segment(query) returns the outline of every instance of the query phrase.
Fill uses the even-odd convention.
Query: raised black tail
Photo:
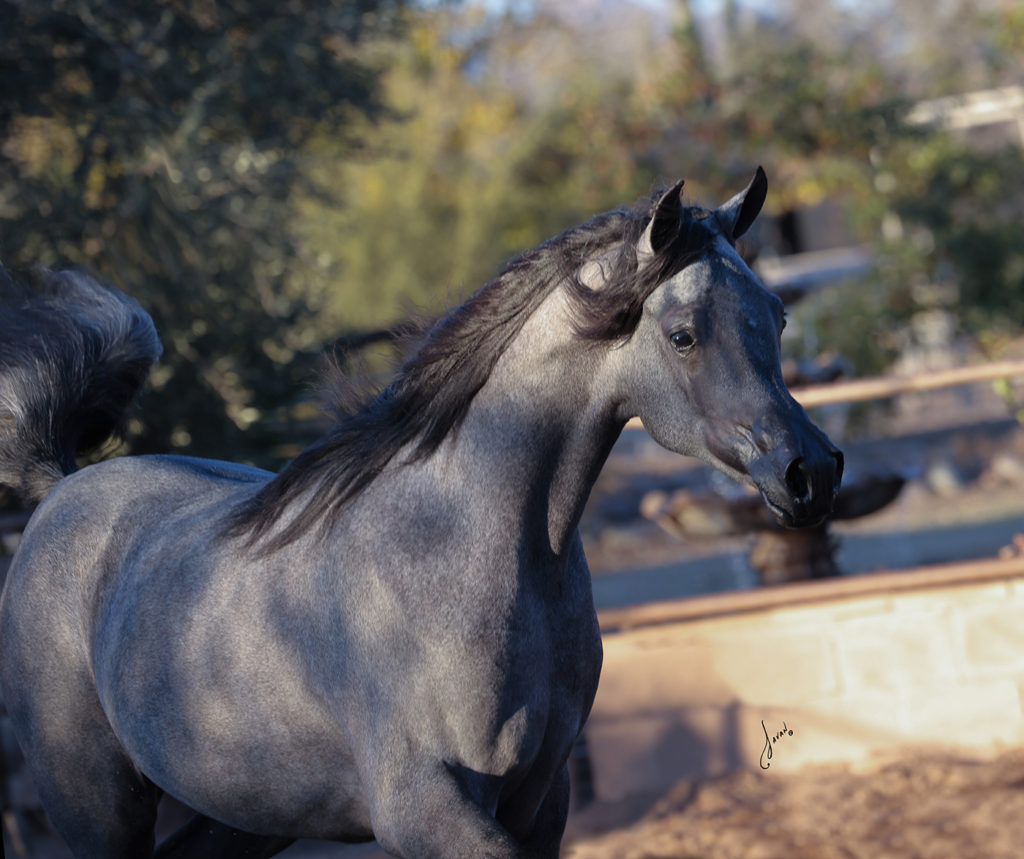
[[[8,485],[29,503],[39,502],[56,482],[76,468],[76,456],[97,446],[122,429],[128,405],[139,392],[162,349],[151,319],[133,299],[102,285],[82,271],[34,272],[25,284],[0,267],[0,484]]]

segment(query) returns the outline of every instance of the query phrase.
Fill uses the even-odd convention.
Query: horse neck
[[[475,478],[473,491],[480,493],[496,516],[519,518],[524,532],[546,540],[548,550],[561,557],[571,549],[582,512],[594,482],[625,422],[618,413],[608,368],[610,349],[581,343],[573,333],[564,294],[556,289],[529,319],[497,363],[489,379],[476,396],[464,422],[452,441],[454,453]]]

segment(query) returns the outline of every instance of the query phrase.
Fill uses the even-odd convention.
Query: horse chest
[[[560,602],[545,599],[520,615],[512,627],[500,658],[494,660],[495,672],[492,700],[503,704],[510,713],[491,740],[494,751],[507,765],[506,772],[530,770],[534,777],[549,779],[568,752],[589,712],[596,691],[602,658],[600,635],[587,590],[588,598],[583,604],[564,599]]]
[[[351,605],[359,607],[342,620],[347,629],[345,655],[361,667],[349,673],[345,707],[355,723],[365,725],[370,744],[395,730],[412,737],[410,745],[444,743],[440,753],[476,772],[517,780],[526,776],[540,756],[546,769],[561,765],[557,758],[567,753],[592,703],[601,661],[600,639],[584,568],[533,569],[534,576],[502,577],[484,566],[451,576],[421,572],[402,587],[389,580],[363,581]]]

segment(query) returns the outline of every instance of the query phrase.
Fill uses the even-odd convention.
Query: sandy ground
[[[637,823],[599,835],[629,810],[597,805],[573,818],[563,855],[575,859],[800,859],[1006,859],[1024,855],[1024,751],[1014,750],[986,762],[939,753],[913,753],[865,771],[854,772],[843,766],[813,767],[792,774],[746,771],[703,782],[684,781],[658,799]]]

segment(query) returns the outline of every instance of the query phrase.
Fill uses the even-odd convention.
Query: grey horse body
[[[613,436],[581,432],[573,413],[590,385],[588,378],[538,375],[537,385],[564,413],[559,420],[537,422],[532,393],[517,416],[503,394],[489,402],[505,373],[517,373],[514,347],[500,363],[458,434],[424,462],[390,466],[333,525],[328,542],[311,535],[265,557],[246,558],[242,538],[223,539],[224,513],[273,476],[223,463],[159,456],[115,460],[89,467],[61,481],[34,516],[20,554],[37,562],[29,575],[16,571],[6,601],[33,606],[40,629],[30,633],[19,618],[19,639],[68,641],[71,652],[33,650],[18,667],[22,676],[46,676],[80,660],[82,674],[95,676],[97,720],[105,713],[117,742],[149,780],[209,816],[250,832],[347,840],[388,836],[381,805],[419,788],[431,767],[450,795],[404,799],[410,809],[425,801],[445,808],[457,800],[500,817],[512,836],[525,840],[586,716],[596,688],[601,652],[586,565],[575,526],[589,487],[576,473],[596,473]],[[44,699],[30,720],[41,725],[60,707]],[[544,461],[557,450],[567,457],[565,469],[551,472]],[[50,554],[76,558],[76,564],[44,564]],[[545,353],[523,348],[523,357],[546,358]]]
[[[779,309],[731,248],[736,220],[753,220],[740,195],[715,217],[732,219],[710,248],[654,289],[631,336],[613,342],[580,342],[572,301],[558,285],[537,305],[499,357],[460,421],[426,456],[404,445],[355,496],[311,528],[291,528],[321,489],[314,483],[288,502],[262,533],[232,527],[232,511],[258,506],[275,476],[249,467],[171,456],[137,457],[93,465],[61,480],[46,496],[26,531],[0,605],[3,690],[49,815],[79,856],[149,856],[156,800],[167,791],[232,833],[257,833],[255,855],[269,855],[298,836],[354,841],[375,838],[398,857],[556,857],[568,807],[568,754],[594,702],[602,648],[577,524],[592,484],[627,418],[638,413],[661,443],[755,481],[770,506],[795,525],[820,520],[830,509],[842,461],[784,390],[778,368]],[[230,844],[198,853],[199,830],[182,834],[157,855],[235,855]],[[606,286],[601,262],[580,275],[597,294]],[[656,211],[640,243],[658,245]]]

